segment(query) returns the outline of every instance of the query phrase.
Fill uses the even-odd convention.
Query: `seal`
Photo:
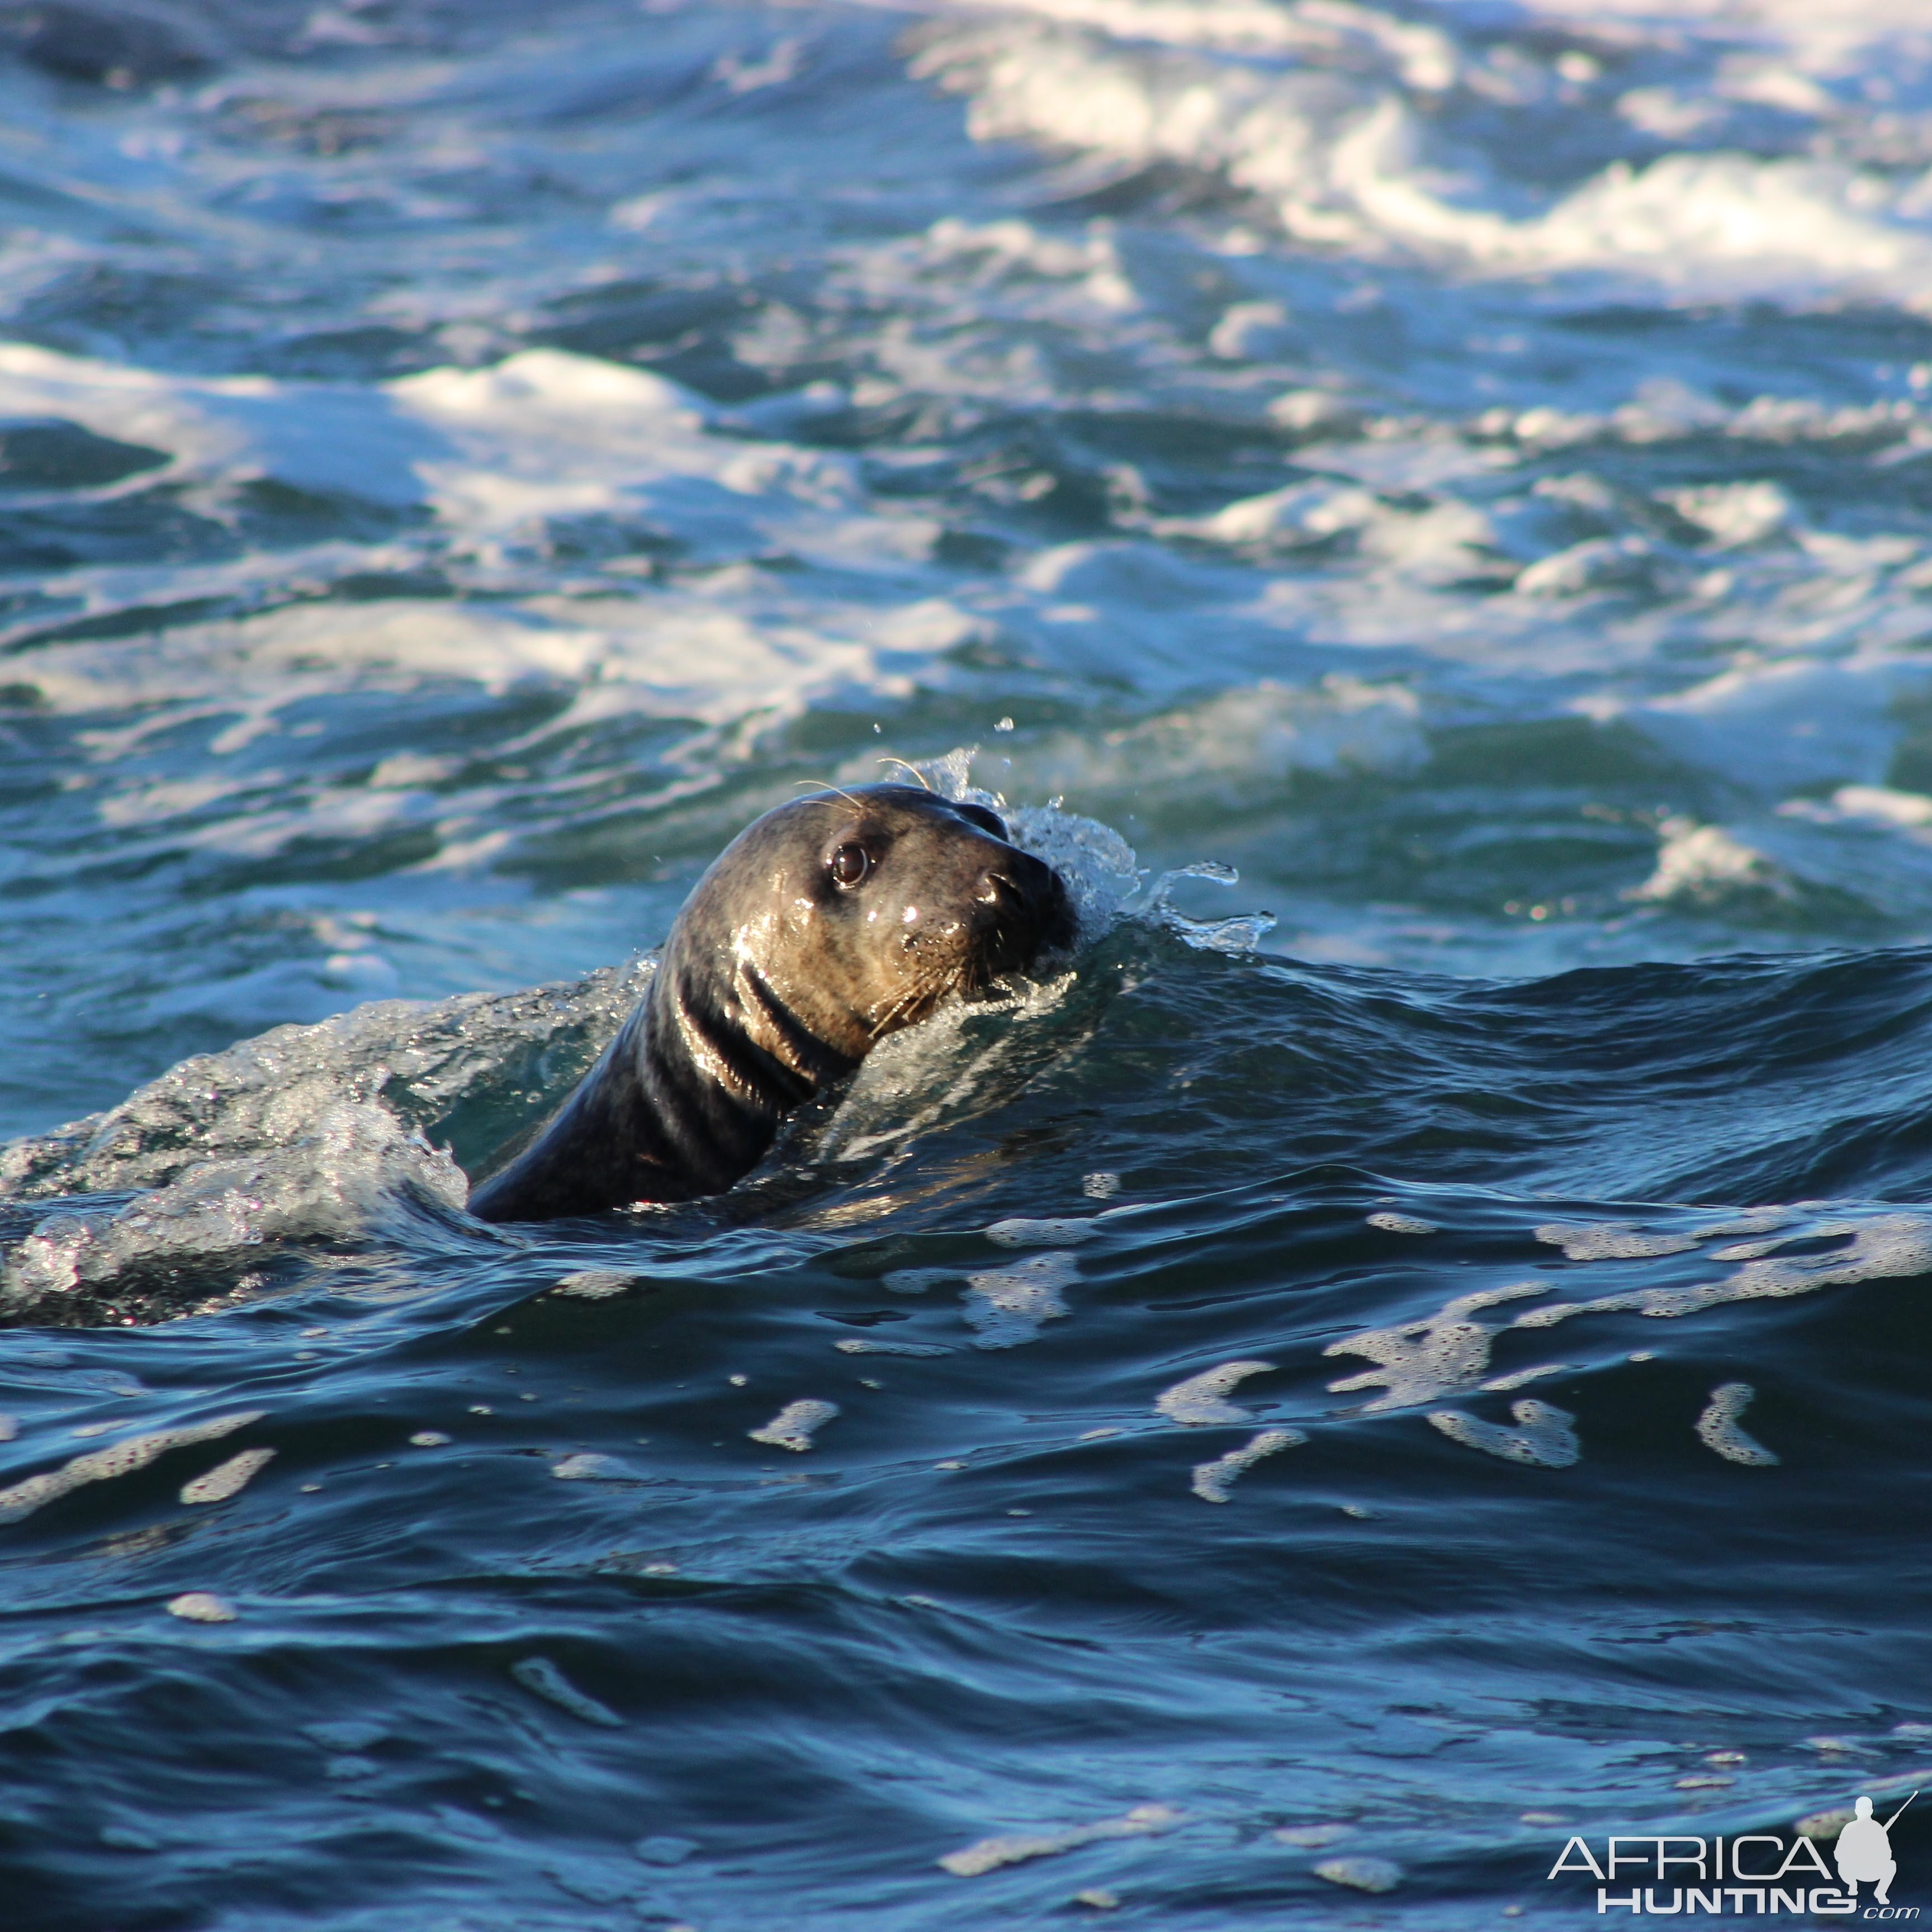
[[[770,1148],[784,1114],[852,1073],[878,1041],[926,1017],[949,993],[974,994],[1073,938],[1073,920],[1064,882],[1044,862],[1014,846],[996,812],[903,784],[883,784],[812,795],[771,810],[740,833],[700,880],[674,923],[651,985],[614,1040],[530,1145],[473,1189],[468,1211],[489,1222],[541,1220],[638,1203],[679,1201],[724,1191],[754,1167]]]

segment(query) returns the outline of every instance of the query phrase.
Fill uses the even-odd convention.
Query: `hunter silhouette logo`
[[[1875,1882],[1874,1902],[1881,1906],[1889,1904],[1889,1887],[1898,1869],[1891,1850],[1888,1832],[1918,1793],[1915,1791],[1891,1817],[1881,1825],[1873,1818],[1874,1805],[1869,1796],[1862,1796],[1856,1799],[1854,1817],[1841,1828],[1833,1855],[1843,1886],[1855,1897],[1860,1882]]]

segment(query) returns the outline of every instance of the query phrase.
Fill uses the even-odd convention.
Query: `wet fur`
[[[1050,868],[1010,844],[996,814],[904,785],[882,784],[822,794],[778,807],[741,833],[700,880],[675,923],[652,985],[604,1053],[531,1144],[473,1190],[469,1211],[488,1221],[535,1220],[722,1192],[755,1166],[787,1113],[851,1073],[877,1041],[926,1017],[951,992],[974,993],[1072,936],[1065,888]],[[871,868],[857,887],[842,888],[830,869],[835,854],[855,844],[867,853]]]

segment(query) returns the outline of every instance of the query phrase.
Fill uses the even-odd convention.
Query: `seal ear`
[[[956,813],[1004,842],[1010,842],[1007,826],[998,814],[988,808],[974,803],[954,803],[952,808]]]

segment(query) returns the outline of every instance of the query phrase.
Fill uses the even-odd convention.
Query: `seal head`
[[[1012,844],[996,812],[904,785],[880,784],[813,795],[776,808],[746,829],[703,876],[677,919],[650,988],[605,1052],[530,1146],[473,1190],[469,1211],[488,1221],[534,1220],[723,1192],[758,1164],[785,1114],[854,1071],[877,1041],[926,1017],[950,993],[973,994],[1073,938],[1073,922],[1064,884],[1049,866]]]

